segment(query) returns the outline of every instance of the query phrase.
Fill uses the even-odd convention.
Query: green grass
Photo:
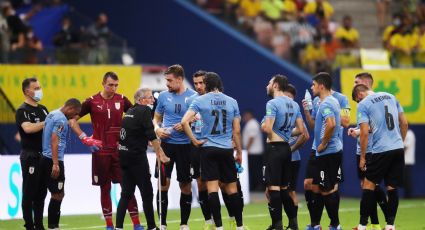
[[[397,230],[425,230],[425,199],[413,199],[411,200],[400,200],[396,221],[396,226]],[[270,223],[267,207],[265,203],[256,203],[245,206],[244,211],[244,224],[252,230],[264,230]],[[61,230],[67,230],[92,229],[104,229],[104,222],[101,218],[100,214],[96,215],[65,216],[61,217]],[[359,217],[359,199],[349,199],[345,198],[341,200],[340,213],[341,224],[344,229],[350,229],[358,225]],[[198,230],[202,229],[203,223],[202,215],[200,209],[198,208],[192,210],[189,224],[192,230]],[[180,216],[178,210],[170,210],[168,217],[168,229],[172,230],[179,229],[179,224]],[[9,221],[0,221],[0,230],[19,229],[23,229],[23,220],[11,220]],[[308,212],[303,201],[301,202],[298,214],[300,229],[304,229],[305,225],[309,222]],[[322,227],[328,225],[329,220],[325,212],[322,218]],[[131,223],[127,215],[125,229],[131,229]],[[226,218],[223,218],[224,229],[228,229],[228,223]],[[224,205],[222,211],[223,216],[227,216]],[[380,216],[381,226],[384,224],[382,213]],[[142,221],[145,222],[143,214],[141,214]],[[284,224],[288,222],[284,219]],[[45,219],[45,225],[48,219]]]

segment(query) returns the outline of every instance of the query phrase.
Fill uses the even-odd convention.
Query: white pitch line
[[[75,230],[92,229],[96,229],[105,228],[104,224],[101,226],[95,226],[85,227],[71,228],[61,229],[64,230]],[[425,202],[420,205],[416,204],[412,204],[404,205],[399,206],[399,209],[403,209],[417,207],[421,207],[425,206]],[[266,217],[270,215],[268,214],[255,214],[253,215],[244,215],[243,217],[244,219],[249,218],[255,218]],[[359,211],[359,208],[343,208],[345,209],[340,209],[339,212],[346,212]],[[204,221],[204,218],[198,218],[194,219],[189,219],[189,222],[199,222]],[[171,221],[167,221],[167,223],[178,223],[181,221],[179,220],[169,220]],[[300,214],[304,215],[308,214],[308,211],[302,211],[297,213]],[[131,224],[125,224],[125,226],[131,226]]]

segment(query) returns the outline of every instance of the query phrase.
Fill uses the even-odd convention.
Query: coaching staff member
[[[27,230],[38,229],[44,229],[42,221],[43,215],[44,201],[39,201],[35,200],[35,192],[38,188],[39,162],[41,157],[42,147],[42,136],[45,118],[49,112],[46,107],[38,103],[42,98],[43,95],[40,83],[35,76],[31,78],[26,78],[22,83],[22,88],[25,98],[24,103],[16,110],[16,123],[21,140],[21,152],[20,157],[23,181],[22,182],[22,206],[23,218],[25,222],[25,227]],[[34,213],[34,221],[33,218],[33,211]]]
[[[147,222],[148,230],[157,228],[155,223],[153,205],[153,190],[150,178],[151,176],[146,152],[148,141],[150,141],[156,153],[157,157],[163,164],[170,160],[164,153],[157,138],[155,133],[151,115],[151,110],[154,100],[151,89],[142,88],[137,90],[134,97],[135,101],[135,105],[128,110],[123,119],[122,123],[122,127],[120,131],[120,139],[118,148],[119,152],[120,163],[122,171],[122,190],[120,199],[117,210],[116,229],[122,229],[127,206],[129,201],[134,195],[136,185],[139,189],[143,202],[143,208]]]

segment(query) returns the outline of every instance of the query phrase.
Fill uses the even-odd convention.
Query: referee
[[[154,218],[153,201],[153,190],[150,177],[151,177],[146,151],[149,140],[151,142],[158,158],[162,163],[166,163],[170,160],[164,153],[157,138],[155,133],[151,115],[151,110],[154,100],[151,89],[146,88],[142,88],[137,90],[134,96],[135,101],[135,105],[128,110],[123,119],[122,123],[122,127],[120,131],[120,139],[118,148],[120,161],[122,172],[122,188],[121,197],[117,208],[116,229],[122,229],[126,211],[129,201],[133,197],[136,185],[139,189],[143,202],[143,208],[147,222],[148,230],[157,229]]]
[[[37,103],[42,99],[43,94],[40,84],[36,77],[26,78],[22,83],[22,88],[25,98],[24,103],[16,110],[16,123],[21,140],[21,149],[20,159],[23,179],[22,184],[22,191],[23,195],[22,200],[22,210],[25,223],[24,227],[28,230],[37,229],[44,229],[42,219],[43,221],[43,216],[44,200],[37,201],[35,198],[35,193],[38,189],[39,162],[41,157],[42,147],[42,136],[44,124],[44,121],[48,113],[47,107]],[[33,218],[33,211],[34,213],[34,221]]]

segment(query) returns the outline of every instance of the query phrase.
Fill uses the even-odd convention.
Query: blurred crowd
[[[349,67],[356,67],[360,66],[359,55],[359,32],[353,26],[352,18],[348,15],[344,16],[343,20],[339,23],[335,22],[331,20],[334,10],[331,4],[325,0],[196,0],[196,3],[211,13],[221,17],[241,30],[253,37],[259,43],[263,46],[273,51],[278,57],[292,62],[302,67],[309,72],[314,73],[321,71],[330,71],[335,68],[340,66]]]
[[[0,17],[0,48],[1,54],[0,59],[0,63],[17,63],[32,64],[47,63],[52,64],[56,63],[61,64],[77,64],[81,63],[88,64],[102,64],[109,63],[109,46],[111,35],[108,25],[108,18],[106,14],[100,13],[95,21],[87,26],[74,26],[70,16],[66,15],[62,18],[61,27],[56,29],[56,34],[51,39],[50,47],[48,47],[41,41],[31,25],[30,19],[44,8],[57,6],[61,4],[60,0],[42,1],[18,1],[0,1],[1,14]],[[26,13],[18,14],[16,10],[22,7],[28,7],[31,9]]]
[[[392,66],[400,68],[421,67],[425,67],[425,0],[409,0],[411,1],[403,0],[401,6],[396,8],[399,10],[393,14],[391,24],[382,29],[383,30],[382,37],[383,47],[390,52],[390,61]]]

